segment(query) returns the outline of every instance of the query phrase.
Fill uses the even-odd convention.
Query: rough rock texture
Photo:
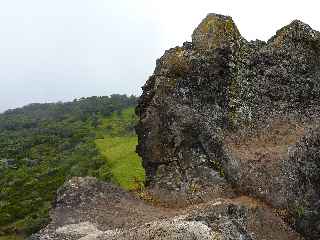
[[[291,168],[290,175],[291,184],[294,195],[295,203],[291,209],[293,209],[298,217],[296,224],[297,230],[304,233],[307,236],[311,236],[315,239],[320,239],[320,186],[320,127],[311,131],[298,142],[291,153],[290,156],[291,163],[288,168]]]
[[[147,222],[166,216],[170,216],[174,214],[175,210],[163,212],[161,208],[156,208],[146,204],[139,199],[119,188],[109,183],[99,181],[95,178],[91,177],[80,178],[76,177],[65,183],[58,191],[53,210],[50,215],[51,217],[51,223],[45,229],[41,230],[39,234],[32,236],[31,239],[46,239],[64,239],[64,232],[75,232],[81,235],[82,231],[86,234],[94,233],[98,227],[100,231],[116,228],[129,228],[137,225],[141,225]],[[76,229],[71,226],[77,226]]]
[[[283,213],[284,219],[309,239],[320,239],[319,202],[319,130],[315,130],[319,124],[320,102],[320,33],[312,29],[308,25],[296,20],[281,29],[268,42],[256,41],[248,42],[241,36],[232,18],[210,13],[195,30],[192,36],[192,41],[167,51],[157,62],[156,69],[143,88],[143,93],[136,111],[141,118],[136,130],[139,137],[137,151],[143,159],[148,178],[150,189],[158,198],[168,200],[168,192],[189,198],[209,192],[215,192],[217,197],[233,194],[230,185],[235,189],[235,193],[247,194],[260,199]]]
[[[109,183],[100,182],[93,178],[73,178],[58,191],[56,205],[51,214],[52,220],[48,226],[37,234],[31,236],[29,240],[129,240],[177,240],[181,239],[192,240],[271,240],[298,240],[303,239],[293,231],[268,207],[261,203],[246,197],[242,197],[230,200],[226,199],[219,199],[203,204],[183,209],[166,209],[149,205]]]
[[[164,215],[161,210],[145,204],[137,198],[127,192],[112,184],[99,181],[96,178],[90,177],[81,178],[77,177],[71,179],[58,190],[54,206],[54,211],[51,215],[52,223],[49,228],[56,229],[67,224],[76,224],[84,222],[90,222],[90,223],[100,227],[100,230],[104,230],[112,228],[131,227],[137,224],[141,224],[158,218]],[[150,214],[145,214],[146,210]],[[165,212],[169,214],[171,212]]]

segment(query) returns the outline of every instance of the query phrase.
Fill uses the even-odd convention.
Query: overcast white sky
[[[208,13],[212,12],[232,16],[243,36],[249,40],[259,39],[266,40],[272,36],[281,27],[289,23],[294,19],[299,19],[307,23],[315,29],[320,30],[320,0],[291,1],[283,0],[236,0],[232,1],[224,0],[109,0],[0,0],[0,111],[34,102],[65,101],[84,96],[101,95],[108,95],[114,93],[140,94],[140,88],[153,71],[156,59],[162,55],[165,49],[179,45],[190,39],[193,30]]]

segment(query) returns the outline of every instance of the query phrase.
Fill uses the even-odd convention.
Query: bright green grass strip
[[[134,190],[142,187],[145,180],[145,172],[142,166],[140,157],[134,152],[137,144],[137,136],[133,133],[131,128],[135,125],[137,118],[134,112],[134,108],[132,107],[124,110],[120,113],[114,113],[110,116],[101,119],[101,123],[99,127],[96,131],[97,135],[99,138],[94,141],[100,151],[106,158],[111,171],[113,181],[118,184],[123,188],[127,190]]]
[[[115,182],[125,189],[129,190],[133,190],[142,187],[145,179],[145,173],[143,168],[141,164],[141,160],[135,152],[135,148],[137,144],[137,136],[111,137],[105,136],[105,139],[97,139],[96,142],[98,148],[101,152],[107,159],[109,165],[111,169],[112,176]]]
[[[145,173],[141,163],[141,159],[139,157],[135,152],[135,148],[137,144],[137,136],[127,136],[115,137],[105,136],[104,139],[96,139],[96,143],[98,148],[101,152],[107,159],[109,165],[111,169],[113,180],[117,183],[123,188],[127,190],[133,190],[138,189],[142,187],[145,180]]]

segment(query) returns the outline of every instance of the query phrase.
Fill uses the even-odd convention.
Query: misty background
[[[15,0],[6,1],[2,0],[0,5],[0,111],[36,102],[44,102],[67,101],[77,98],[89,96],[109,95],[115,93],[140,95],[140,89],[154,69],[156,59],[160,57],[166,49],[180,45],[185,41],[190,41],[193,30],[209,12],[219,13],[232,16],[240,31],[247,40],[268,40],[280,28],[295,19],[299,19],[307,23],[316,30],[320,30],[319,4],[317,0],[299,1],[252,1],[202,0],[194,1],[164,0],[160,1],[148,0]]]

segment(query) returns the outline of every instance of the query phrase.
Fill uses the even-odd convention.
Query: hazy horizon
[[[125,0],[114,1],[98,0],[70,0],[66,1],[58,0],[54,1],[44,0],[13,0],[3,2],[0,6],[0,30],[2,34],[0,41],[0,61],[1,65],[0,74],[0,112],[32,103],[44,102],[70,101],[76,98],[94,96],[103,96],[116,93],[120,94],[137,95],[141,93],[140,89],[154,69],[156,60],[163,54],[166,49],[180,45],[185,41],[190,41],[193,30],[208,13],[212,12],[232,16],[243,36],[248,40],[267,40],[273,36],[277,30],[295,19],[302,20],[316,30],[320,30],[320,17],[317,10],[320,3],[311,0],[304,4],[299,1],[277,1],[273,0],[264,2],[252,1],[221,1],[205,0],[196,2],[190,1],[174,1],[165,0],[161,1],[139,0],[135,1]]]

